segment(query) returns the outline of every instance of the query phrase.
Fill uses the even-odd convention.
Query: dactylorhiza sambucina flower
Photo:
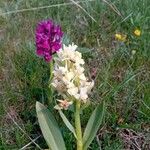
[[[52,56],[52,55],[58,51],[59,51],[62,46],[62,39],[63,33],[60,26],[59,25],[55,25],[53,21],[51,20],[44,20],[46,21],[42,21],[37,25],[36,32],[36,44],[37,50],[36,52],[38,56],[44,57],[45,61],[49,62],[50,60],[51,62]]]
[[[87,101],[88,97],[88,95],[91,91],[94,85],[94,81],[89,82],[84,73],[84,71],[83,64],[85,63],[80,52],[76,51],[77,46],[73,44],[68,46],[63,45],[63,48],[58,52],[57,53],[58,57],[55,58],[55,68],[53,72],[54,76],[52,83],[52,86],[60,93],[66,97],[71,97],[75,100],[79,100],[85,103]]]

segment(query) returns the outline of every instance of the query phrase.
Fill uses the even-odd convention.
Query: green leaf
[[[103,102],[97,106],[93,112],[88,122],[85,130],[83,136],[83,144],[84,150],[87,150],[88,147],[93,140],[94,138],[95,137],[100,125],[101,125],[105,110],[105,102]]]
[[[38,102],[36,102],[36,110],[39,123],[41,129],[44,137],[50,149],[55,150],[66,150],[65,144],[62,136],[57,123],[54,117],[46,107],[42,104]]]
[[[74,127],[73,127],[69,121],[61,110],[59,110],[59,113],[63,121],[69,130],[74,134],[75,138],[77,138]]]
[[[84,53],[91,53],[92,51],[92,49],[87,48],[83,47],[79,47],[78,50],[79,52]]]

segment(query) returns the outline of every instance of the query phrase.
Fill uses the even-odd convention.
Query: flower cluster
[[[46,21],[41,21],[38,25],[36,29],[36,43],[37,51],[36,51],[38,56],[40,56],[44,57],[45,61],[49,62],[52,58],[52,56],[55,52],[59,51],[59,50],[62,46],[61,42],[63,34],[62,30],[61,32],[61,27],[59,25],[55,25],[53,21],[51,20],[44,20]]]
[[[56,90],[65,95],[65,96],[69,96],[73,98],[73,99],[80,100],[84,102],[86,102],[88,98],[88,94],[89,94],[94,85],[94,82],[89,82],[87,78],[85,77],[84,73],[84,69],[83,67],[84,61],[80,52],[76,51],[77,46],[73,44],[68,46],[63,45],[63,48],[58,52],[57,53],[58,57],[55,58],[55,68],[53,74],[54,72],[54,77],[52,82],[52,86],[56,88]]]

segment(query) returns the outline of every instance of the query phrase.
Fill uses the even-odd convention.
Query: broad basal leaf
[[[83,139],[83,144],[84,150],[87,150],[88,146],[90,145],[94,138],[95,137],[100,125],[102,122],[102,121],[104,114],[105,104],[104,102],[100,104],[95,108],[95,109],[92,114],[87,124],[86,128],[84,132]]]
[[[55,150],[66,150],[65,144],[62,136],[57,123],[54,117],[46,107],[42,104],[38,102],[36,102],[36,110],[39,123],[41,129],[44,137],[50,149]]]

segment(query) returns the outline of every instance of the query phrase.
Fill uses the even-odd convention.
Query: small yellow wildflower
[[[137,29],[134,30],[134,35],[136,36],[140,36],[141,34],[141,30]]]
[[[126,37],[128,36],[121,34],[115,34],[115,38],[120,41],[124,41],[122,42],[126,41]]]

